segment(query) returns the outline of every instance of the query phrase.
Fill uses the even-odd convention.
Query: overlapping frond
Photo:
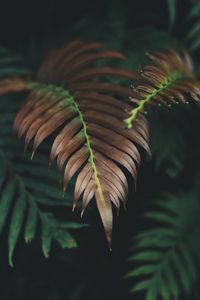
[[[138,74],[127,70],[101,66],[89,66],[100,59],[126,59],[123,55],[117,52],[103,49],[100,43],[84,43],[80,41],[73,41],[61,49],[53,50],[43,62],[38,72],[36,80],[32,82],[18,79],[6,79],[0,83],[0,93],[26,89],[31,91],[26,102],[17,115],[14,122],[14,129],[17,134],[25,139],[25,148],[33,141],[33,155],[41,143],[49,136],[56,131],[56,135],[50,152],[50,163],[56,159],[59,171],[64,168],[64,192],[74,175],[79,171],[74,190],[74,202],[73,209],[82,195],[82,213],[94,196],[105,229],[107,240],[111,245],[112,227],[112,203],[119,209],[121,203],[126,204],[128,189],[128,184],[125,171],[129,171],[136,183],[137,177],[137,168],[140,164],[141,159],[137,145],[149,152],[148,140],[149,136],[147,121],[142,114],[138,113],[138,121],[129,131],[125,128],[123,120],[127,117],[127,113],[132,107],[121,100],[135,94],[127,87],[102,81],[103,76],[115,76],[130,80],[138,79]]]
[[[136,86],[133,88],[135,95],[131,100],[137,106],[129,112],[130,116],[124,120],[127,127],[131,128],[139,113],[144,112],[146,106],[157,106],[165,105],[170,107],[174,104],[183,103],[187,103],[188,94],[193,100],[199,101],[200,97],[200,85],[193,71],[192,64],[189,55],[184,51],[181,55],[174,50],[170,50],[170,51],[163,53],[156,52],[156,53],[147,54],[149,58],[153,61],[152,65],[148,64],[143,67],[140,73],[140,78],[136,82]]]
[[[166,195],[163,199],[158,202],[153,210],[145,214],[146,220],[150,220],[152,225],[146,230],[140,233],[134,238],[131,250],[134,254],[130,257],[130,261],[134,261],[137,266],[125,276],[136,280],[131,292],[146,292],[146,300],[154,300],[161,299],[165,300],[174,299],[180,299],[182,293],[189,294],[197,275],[200,261],[200,257],[199,219],[200,206],[198,196],[194,190],[187,192],[180,192],[174,195]]]

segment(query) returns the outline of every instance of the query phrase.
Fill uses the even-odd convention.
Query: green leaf
[[[176,16],[177,4],[177,0],[167,0],[167,4],[169,16],[170,26],[170,28],[172,28],[174,24]]]
[[[186,292],[189,292],[191,288],[191,282],[189,274],[188,275],[187,270],[183,264],[180,258],[178,253],[174,252],[172,253],[173,257],[172,257],[174,265],[174,267],[177,272],[179,277],[178,280],[180,280],[182,287]]]
[[[26,243],[28,243],[32,241],[34,239],[36,232],[38,221],[38,210],[34,202],[32,201],[34,201],[30,196],[29,198],[29,204],[27,218],[25,226],[25,239]]]
[[[42,250],[44,254],[44,255],[47,259],[49,256],[50,251],[53,237],[52,232],[52,227],[50,223],[45,220],[46,216],[42,216],[42,220],[41,218],[42,224],[41,240],[42,246]]]
[[[177,280],[176,281],[176,276],[173,271],[173,266],[170,264],[166,264],[165,267],[165,271],[164,275],[165,273],[166,286],[169,287],[170,287],[170,292],[171,290],[172,297],[174,297],[174,299],[178,299],[178,296],[180,291]]]
[[[165,212],[151,211],[152,212],[147,212],[145,215],[146,218],[150,218],[152,220],[157,221],[163,223],[167,223],[173,225],[173,224],[175,225],[177,224],[175,219],[174,216],[171,216]]]
[[[155,251],[145,250],[143,251],[142,251],[131,256],[130,256],[129,260],[132,261],[150,261],[148,260],[152,261],[154,260],[156,261],[160,259],[161,257],[162,259],[162,255],[159,251]]]
[[[7,217],[10,209],[11,204],[12,206],[13,197],[16,191],[16,185],[17,187],[16,180],[9,180],[6,184],[6,185],[0,197],[0,233],[1,233]]]
[[[152,264],[151,265],[147,264],[149,265],[146,265],[139,267],[128,273],[127,274],[127,278],[132,277],[140,276],[142,275],[146,275],[150,274],[154,272],[156,268],[156,266]]]
[[[166,280],[161,277],[160,280],[160,294],[163,300],[170,300],[170,292],[168,286],[166,286],[165,281]]]
[[[131,290],[130,292],[132,293],[135,292],[144,290],[148,288],[151,283],[151,280],[143,280],[145,281],[141,281],[134,286]]]
[[[158,296],[158,291],[155,285],[151,285],[147,291],[146,298],[146,300],[156,300]]]
[[[13,264],[12,260],[13,254],[17,241],[19,237],[20,231],[23,225],[24,215],[26,207],[26,199],[25,201],[26,196],[26,192],[24,187],[22,183],[19,180],[19,184],[18,193],[19,195],[16,203],[14,207],[10,227],[8,238],[9,256],[9,263],[13,268]]]
[[[66,231],[62,230],[57,230],[54,235],[55,240],[57,241],[60,246],[64,249],[69,248],[69,249],[78,247],[76,242],[70,233]]]

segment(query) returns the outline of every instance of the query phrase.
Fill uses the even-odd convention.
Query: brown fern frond
[[[129,131],[125,128],[123,120],[132,107],[121,100],[130,96],[135,97],[136,95],[130,88],[102,81],[103,76],[115,76],[132,80],[140,78],[137,73],[111,67],[90,66],[100,59],[126,59],[121,53],[115,51],[103,50],[103,45],[96,43],[86,43],[79,41],[73,41],[61,49],[53,50],[41,65],[35,82],[26,82],[24,88],[31,90],[27,101],[16,116],[14,123],[14,129],[17,134],[25,139],[25,148],[33,141],[33,155],[41,143],[56,130],[58,132],[51,149],[50,158],[50,164],[56,159],[59,170],[64,169],[64,191],[66,190],[73,176],[78,173],[75,187],[73,208],[75,208],[79,199],[82,195],[82,213],[93,198],[95,197],[97,205],[103,224],[109,245],[111,245],[112,229],[112,203],[119,209],[121,203],[126,204],[128,192],[128,184],[125,170],[129,171],[136,183],[137,177],[137,169],[141,161],[138,145],[150,153],[148,143],[149,133],[147,121],[140,112],[134,125]]]
[[[136,81],[136,85],[133,90],[134,90],[135,96],[130,99],[137,106],[129,112],[130,116],[124,120],[127,127],[130,128],[136,119],[139,112],[144,112],[144,107],[150,105],[154,106],[157,105],[159,106],[164,105],[170,106],[174,104],[178,104],[180,102],[187,103],[188,94],[193,100],[200,101],[200,84],[194,73],[190,57],[184,50],[182,55],[173,50],[170,51],[163,53],[156,52],[151,54],[147,53],[148,57],[153,61],[153,65],[145,65],[140,72],[139,77]]]

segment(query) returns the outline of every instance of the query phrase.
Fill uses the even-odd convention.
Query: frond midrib
[[[186,79],[188,80],[189,78],[185,76],[186,75],[179,71],[177,71],[173,73],[167,78],[166,78],[165,82],[161,83],[159,87],[158,88],[154,87],[152,87],[152,93],[146,96],[144,99],[140,100],[136,108],[134,108],[129,112],[130,116],[124,120],[125,126],[130,129],[132,126],[133,122],[137,119],[137,115],[139,112],[143,112],[144,106],[154,99],[154,97],[159,96],[157,95],[162,95],[162,92],[172,86],[173,86],[174,83],[180,80]]]
[[[70,92],[65,89],[61,86],[57,86],[53,84],[43,84],[36,82],[30,82],[28,83],[27,84],[27,88],[31,90],[44,90],[42,91],[47,92],[51,91],[59,96],[61,96],[65,97],[67,101],[77,113],[82,124],[82,131],[85,138],[85,145],[89,154],[88,162],[91,164],[91,167],[93,171],[93,177],[95,181],[97,188],[97,190],[99,194],[103,204],[106,210],[106,201],[104,195],[103,189],[101,184],[97,169],[95,162],[95,158],[90,139],[90,137],[87,131],[87,125],[84,119],[83,113],[81,111],[77,103],[74,98],[70,93]]]

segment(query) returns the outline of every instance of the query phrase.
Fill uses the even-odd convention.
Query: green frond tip
[[[31,198],[30,198],[28,210],[27,218],[25,226],[25,231],[24,236],[26,243],[30,243],[33,240],[36,233],[36,232],[38,221],[39,216],[38,215],[38,211],[36,205],[34,205],[34,200]]]
[[[58,231],[55,236],[55,238],[62,248],[64,249],[69,248],[67,249],[72,249],[77,247],[77,243],[76,242],[69,232]]]
[[[24,186],[20,180],[18,179],[17,178],[18,184],[18,188],[17,192],[18,194],[18,198],[16,203],[14,207],[11,219],[10,228],[8,238],[9,258],[9,263],[13,268],[13,264],[12,259],[15,247],[18,240],[21,229],[23,225],[23,220],[26,208],[26,191]]]
[[[172,28],[174,24],[176,17],[177,8],[177,4],[178,0],[167,0],[167,4],[169,16],[170,26],[170,28]]]

